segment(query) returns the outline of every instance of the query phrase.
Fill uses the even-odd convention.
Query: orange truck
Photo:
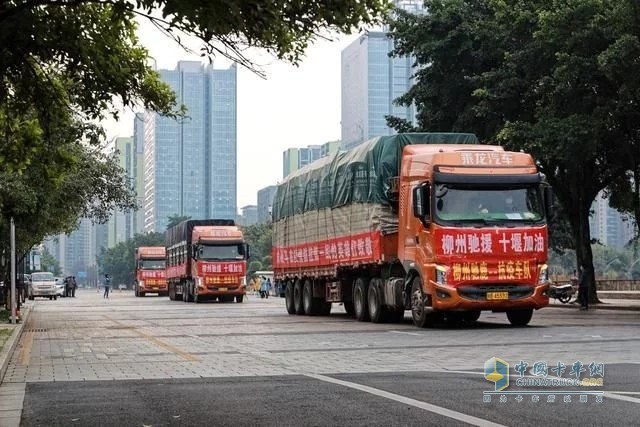
[[[223,302],[235,301],[241,304],[246,294],[245,276],[250,247],[245,243],[242,231],[235,224],[234,220],[216,219],[187,220],[167,230],[166,238],[168,291],[170,300],[182,300],[186,302],[197,302],[217,299]]]
[[[135,275],[136,280],[134,289],[136,297],[143,297],[148,293],[157,293],[161,296],[167,296],[167,283],[165,275],[165,247],[155,247],[140,247],[135,250],[135,266],[136,270]]]
[[[376,138],[347,151],[319,160],[293,173],[278,186],[273,207],[273,269],[277,288],[283,288],[287,311],[291,314],[323,315],[330,312],[332,303],[342,302],[346,311],[361,321],[386,322],[401,321],[409,309],[414,324],[420,328],[442,321],[456,323],[475,322],[483,311],[504,312],[512,325],[528,325],[534,311],[548,305],[547,219],[550,215],[553,195],[529,154],[505,151],[501,146],[479,145],[474,134],[430,133],[410,133]]]

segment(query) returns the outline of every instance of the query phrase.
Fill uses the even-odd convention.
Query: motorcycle
[[[567,284],[551,285],[549,291],[549,297],[556,299],[565,304],[570,301],[575,292],[573,285],[570,283],[565,283]]]

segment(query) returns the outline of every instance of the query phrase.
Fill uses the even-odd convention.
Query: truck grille
[[[477,300],[487,300],[486,296],[488,292],[509,292],[509,300],[514,300],[530,296],[533,292],[534,288],[526,285],[504,284],[497,285],[467,286],[459,287],[458,291],[461,296],[468,299]]]

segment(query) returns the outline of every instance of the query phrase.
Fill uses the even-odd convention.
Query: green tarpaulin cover
[[[272,209],[273,221],[313,210],[328,208],[335,208],[352,203],[371,203],[390,204],[387,195],[390,184],[389,179],[399,175],[402,150],[406,145],[415,144],[478,144],[478,139],[474,134],[462,133],[406,133],[371,139],[348,151],[338,153],[319,160],[289,175],[277,188]]]

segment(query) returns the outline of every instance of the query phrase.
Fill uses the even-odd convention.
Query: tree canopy
[[[316,38],[331,31],[349,32],[364,24],[376,22],[388,8],[387,0],[291,1],[170,0],[9,0],[0,2],[0,175],[0,252],[7,252],[8,219],[15,216],[20,251],[24,251],[48,235],[71,230],[83,215],[101,222],[106,220],[111,209],[126,210],[134,207],[130,186],[122,169],[118,168],[116,162],[103,154],[105,133],[100,121],[110,116],[118,118],[119,108],[145,108],[170,117],[183,117],[186,111],[149,63],[148,51],[141,45],[136,35],[137,18],[147,19],[179,43],[185,34],[201,39],[203,56],[223,55],[249,67],[255,65],[244,55],[247,47],[262,48],[279,58],[298,64],[306,47]]]
[[[638,188],[631,185],[638,174],[640,75],[637,71],[640,60],[640,10],[637,2],[630,0],[576,0],[568,2],[549,0],[533,0],[525,2],[517,0],[427,0],[425,4],[430,14],[419,16],[401,12],[390,26],[396,55],[413,55],[417,64],[416,83],[398,102],[403,105],[416,104],[418,122],[417,126],[397,118],[389,118],[389,123],[402,130],[455,131],[475,132],[484,142],[499,143],[512,150],[522,149],[532,154],[554,189],[568,222],[579,263],[586,262],[589,281],[593,283],[593,257],[590,242],[589,217],[591,204],[601,189],[610,192],[620,205],[638,209]]]

